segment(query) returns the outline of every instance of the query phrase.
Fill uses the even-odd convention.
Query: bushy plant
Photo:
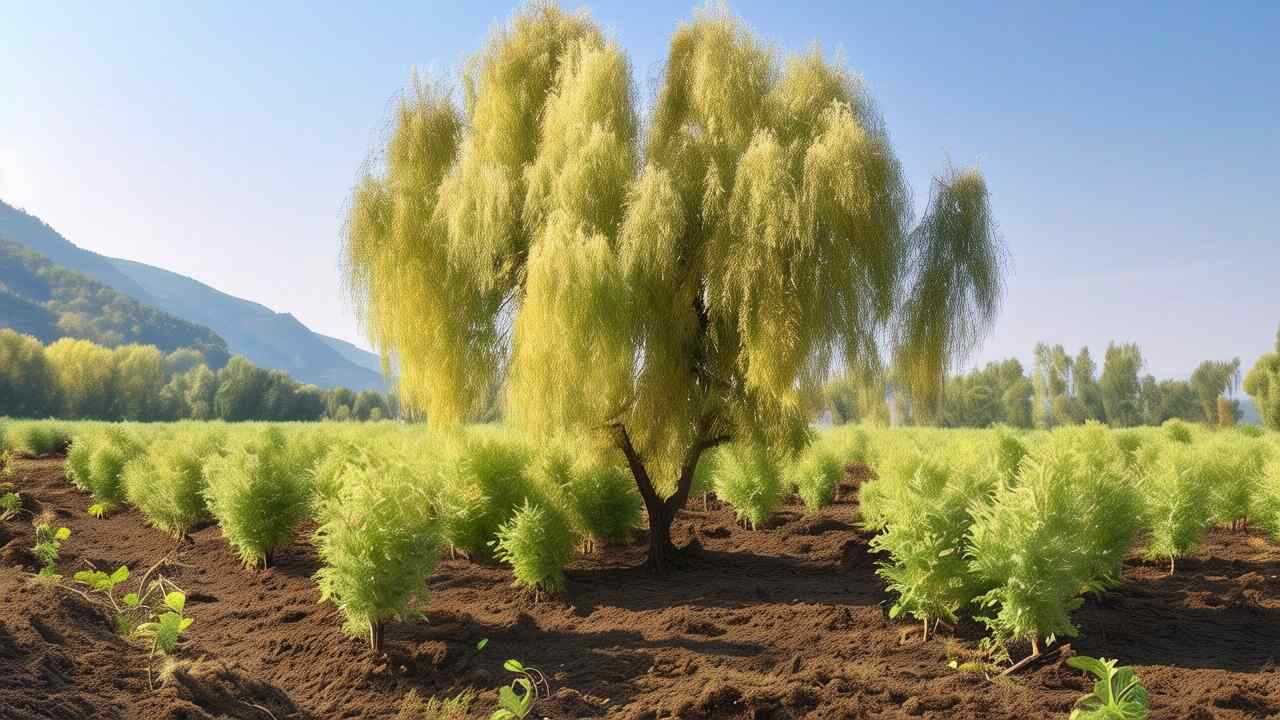
[[[64,472],[67,479],[79,489],[86,492],[90,491],[90,478],[91,470],[90,461],[93,451],[95,434],[81,433],[76,435],[69,446],[66,459]]]
[[[1213,512],[1210,501],[1211,483],[1215,473],[1205,471],[1213,466],[1216,460],[1179,443],[1169,443],[1158,458],[1143,465],[1140,475],[1145,504],[1145,524],[1149,537],[1145,554],[1148,559],[1167,558],[1172,575],[1176,559],[1192,551],[1199,543],[1212,520]]]
[[[124,468],[123,481],[125,497],[146,516],[151,524],[179,538],[185,536],[194,525],[209,516],[204,494],[206,485],[203,470],[204,463],[219,451],[221,438],[197,433],[179,434],[162,442],[153,444],[148,452],[129,462]]]
[[[1280,456],[1273,455],[1264,468],[1258,487],[1258,499],[1255,513],[1260,525],[1277,539],[1280,539]]]
[[[822,444],[815,444],[803,452],[787,469],[788,484],[794,487],[809,512],[816,512],[834,501],[839,482],[845,471],[845,466],[830,448]]]
[[[576,539],[569,522],[559,510],[547,504],[536,503],[526,500],[513,516],[499,528],[493,544],[496,558],[512,566],[516,585],[537,592],[542,591],[559,592],[564,586],[563,569],[571,558]]]
[[[1163,422],[1162,427],[1165,437],[1174,442],[1185,444],[1190,444],[1193,439],[1192,433],[1190,428],[1184,421],[1174,418],[1172,418]]]
[[[137,626],[134,632],[137,636],[150,640],[152,644],[152,654],[158,652],[171,656],[176,650],[179,642],[194,620],[184,614],[186,598],[186,594],[176,589],[164,595],[162,612],[155,613],[152,619]]]
[[[1125,476],[1112,467],[1095,465],[1096,458],[1078,448],[1051,443],[1023,459],[1016,483],[997,487],[991,503],[975,507],[970,536],[970,568],[991,589],[976,600],[988,614],[980,618],[999,645],[1008,640],[1029,640],[1037,654],[1040,640],[1077,634],[1069,615],[1080,606],[1082,592],[1099,589],[1116,580],[1119,566],[1136,530],[1139,498]]]
[[[385,621],[403,616],[413,600],[425,600],[426,580],[436,565],[440,543],[440,524],[434,509],[427,481],[402,459],[368,454],[360,461],[348,463],[337,477],[338,490],[319,505],[320,526],[315,534],[315,544],[323,566],[316,574],[322,600],[333,602],[345,616],[344,630],[353,635],[366,637],[375,652],[382,652]]]
[[[872,548],[888,554],[877,571],[897,598],[889,614],[895,618],[904,613],[924,623],[926,639],[930,622],[936,620],[956,621],[958,611],[981,591],[981,585],[971,570],[964,553],[974,509],[982,505],[998,483],[999,469],[995,462],[987,466],[955,467],[940,452],[932,455],[921,455],[916,462],[894,463],[890,471],[872,482],[883,487],[883,492],[873,493],[873,514],[882,529],[871,542]]]
[[[594,542],[606,543],[623,543],[639,522],[642,511],[642,501],[627,470],[616,464],[597,459],[579,458],[570,469],[567,480],[562,489],[575,525],[580,533]]]
[[[1210,486],[1213,512],[1218,523],[1230,523],[1233,529],[1246,527],[1251,516],[1267,459],[1267,449],[1264,443],[1241,436],[1217,438],[1201,447],[1200,460],[1205,477],[1204,482]]]
[[[125,499],[123,483],[123,474],[127,463],[143,454],[144,449],[141,443],[126,430],[115,426],[101,432],[92,442],[92,449],[89,456],[86,483],[95,503],[89,507],[89,513],[99,518],[117,508]]]
[[[12,490],[12,486],[7,483],[0,483],[0,522],[4,522],[12,519],[22,510],[22,502],[20,494]]]
[[[718,449],[713,476],[714,487],[717,497],[729,503],[733,508],[738,521],[749,525],[754,529],[765,523],[784,498],[784,489],[779,464],[766,447],[754,444],[737,443]]]
[[[532,454],[529,448],[517,439],[503,435],[476,434],[454,439],[445,452],[445,460],[441,472],[442,482],[438,502],[443,521],[446,542],[453,548],[477,559],[492,559],[492,543],[500,526],[510,518],[533,491],[528,472]]]
[[[210,458],[204,468],[206,487],[204,493],[210,511],[246,567],[269,566],[273,550],[291,539],[298,524],[306,516],[310,503],[308,469],[290,450],[288,439],[280,429],[272,427],[232,448],[224,455]]]
[[[71,441],[71,436],[68,430],[62,425],[45,421],[15,422],[7,429],[7,441],[11,449],[32,457],[40,457],[65,452]]]

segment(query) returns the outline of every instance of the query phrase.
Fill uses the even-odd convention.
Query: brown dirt
[[[701,545],[680,571],[661,579],[639,569],[645,545],[614,548],[573,563],[565,596],[535,602],[512,588],[507,570],[457,560],[443,561],[429,583],[433,594],[424,621],[397,623],[388,629],[388,655],[372,658],[362,641],[341,635],[337,611],[316,601],[314,555],[304,538],[278,555],[276,567],[259,573],[242,570],[215,527],[202,528],[181,545],[146,524],[134,510],[99,521],[84,514],[89,501],[63,480],[60,459],[17,462],[18,484],[32,510],[51,510],[74,533],[63,549],[61,572],[126,563],[137,572],[169,557],[161,572],[189,591],[188,613],[196,619],[178,666],[161,679],[140,646],[114,634],[104,613],[71,591],[34,583],[22,568],[32,536],[26,519],[4,524],[0,552],[0,719],[37,718],[391,718],[410,689],[427,696],[474,688],[481,694],[474,717],[488,717],[508,656],[541,667],[550,680],[554,698],[538,705],[539,718],[930,718],[993,719],[1063,718],[1090,683],[1059,660],[1014,678],[995,681],[947,668],[948,657],[972,653],[982,632],[970,623],[921,643],[918,627],[885,618],[886,597],[861,533],[851,526],[854,506],[841,502],[814,518],[789,505],[767,529],[753,532],[736,527],[727,509],[685,513],[676,525],[676,540]],[[1154,719],[1231,720],[1280,716],[1280,549],[1260,536],[1214,531],[1196,557],[1184,560],[1173,578],[1158,566],[1130,559],[1123,586],[1080,610],[1075,651],[1135,663],[1152,696]]]

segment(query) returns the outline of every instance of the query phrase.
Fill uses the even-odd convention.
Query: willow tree
[[[999,297],[1000,255],[984,181],[976,171],[954,172],[937,181],[924,220],[912,229],[910,195],[882,122],[859,81],[815,52],[782,60],[724,11],[704,11],[676,31],[649,117],[640,122],[629,60],[586,16],[539,4],[519,13],[466,67],[461,106],[442,88],[416,83],[398,106],[387,141],[354,191],[344,236],[348,280],[371,340],[399,369],[401,399],[437,424],[458,424],[481,412],[496,386],[505,392],[507,419],[533,433],[599,432],[624,455],[649,514],[651,566],[663,567],[672,553],[670,524],[687,499],[699,457],[718,444],[740,439],[791,452],[809,441],[809,416],[833,365],[865,371],[892,355],[909,371],[914,393],[930,402],[950,360],[971,345],[994,315]]]

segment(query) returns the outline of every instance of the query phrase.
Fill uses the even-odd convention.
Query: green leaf
[[[499,689],[499,704],[502,709],[513,714],[516,718],[521,716],[517,714],[523,710],[522,700],[510,686],[505,686]]]
[[[185,593],[174,591],[165,595],[164,601],[165,605],[176,613],[181,614],[185,606]]]
[[[59,541],[63,541],[67,540],[71,535],[71,530],[65,527],[60,527],[56,532],[54,536],[55,540]]]
[[[476,651],[482,651],[487,645],[489,641],[487,637],[479,641],[476,646]]]
[[[515,673],[521,673],[525,672],[525,668],[520,661],[513,659],[508,659],[503,666],[505,670]]]
[[[179,631],[185,631],[192,623],[195,618],[186,617],[181,619],[179,626]]]
[[[123,597],[123,602],[126,607],[131,608],[136,608],[140,603],[140,598],[137,592],[130,592]]]
[[[116,585],[126,581],[129,576],[129,571],[128,567],[122,565],[115,570],[110,577],[111,585]]]

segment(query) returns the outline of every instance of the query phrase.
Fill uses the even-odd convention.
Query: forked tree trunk
[[[649,525],[649,552],[645,565],[658,573],[667,571],[677,550],[671,538],[671,530],[676,516],[686,503],[690,492],[698,460],[703,452],[724,442],[729,438],[722,436],[696,439],[687,452],[681,467],[675,491],[669,498],[660,497],[637,450],[632,443],[624,425],[615,425],[618,445],[624,454],[644,503]]]

